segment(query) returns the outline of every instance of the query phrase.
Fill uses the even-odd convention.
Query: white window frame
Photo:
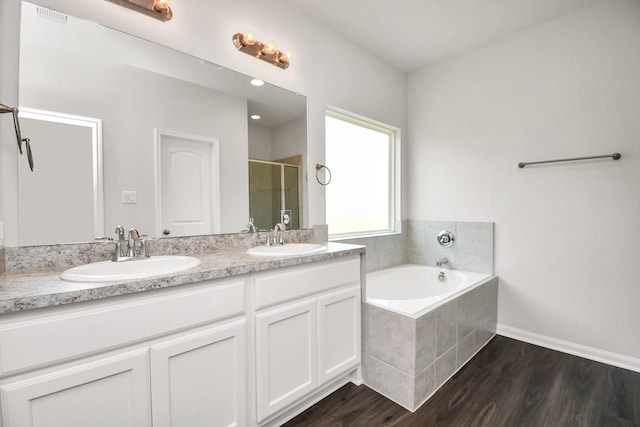
[[[389,167],[389,199],[388,203],[389,213],[389,221],[388,228],[384,230],[375,230],[341,233],[331,233],[331,224],[328,224],[329,228],[329,240],[334,241],[358,238],[381,236],[401,233],[401,129],[366,117],[346,110],[335,107],[327,107],[325,110],[325,118],[330,117],[373,130],[388,134],[390,138]],[[325,134],[325,151],[326,149],[326,136]],[[332,165],[326,165],[330,168]]]

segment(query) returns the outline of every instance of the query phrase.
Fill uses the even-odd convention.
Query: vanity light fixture
[[[251,33],[235,33],[232,38],[234,46],[240,51],[270,63],[283,69],[289,68],[290,54],[282,52],[276,49],[275,44],[272,42],[263,43],[257,40],[255,35]]]
[[[257,114],[252,114],[250,117],[251,119],[256,120],[260,120],[261,118],[261,116]]]
[[[170,6],[171,0],[105,0],[107,1],[127,8],[141,13],[164,22],[172,19],[173,14]]]

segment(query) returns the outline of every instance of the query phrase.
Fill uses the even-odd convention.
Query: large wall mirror
[[[35,110],[45,117],[72,117],[80,121],[40,120],[38,115],[25,116],[22,134],[30,137],[35,159],[35,170],[31,176],[21,169],[15,178],[19,199],[29,197],[30,205],[18,204],[17,242],[6,241],[9,246],[63,243],[92,240],[104,233],[109,236],[118,224],[155,237],[242,232],[251,216],[259,229],[271,227],[285,214],[293,218],[291,226],[305,227],[306,104],[304,96],[268,84],[253,86],[250,77],[185,54],[82,19],[51,13],[45,8],[23,1],[20,46],[20,107],[26,111]],[[100,123],[99,146],[95,142],[96,135],[77,123]],[[64,173],[66,180],[52,186],[53,178]],[[67,184],[81,180],[84,184],[72,188]]]

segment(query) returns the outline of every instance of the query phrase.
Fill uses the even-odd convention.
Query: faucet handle
[[[123,226],[122,225],[118,225],[115,230],[115,232],[118,236],[118,240],[122,242],[125,238],[125,231]]]
[[[139,233],[135,228],[131,228],[129,231],[129,238],[135,239],[139,239],[140,238],[140,234]]]

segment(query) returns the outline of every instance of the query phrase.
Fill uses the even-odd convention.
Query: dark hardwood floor
[[[595,427],[640,426],[640,373],[618,368],[500,336],[496,337],[421,407],[413,414],[363,385],[358,387],[348,384],[284,425],[288,427],[303,426],[329,427],[338,426],[391,426],[398,427],[429,426],[551,427],[560,426],[591,426]]]

